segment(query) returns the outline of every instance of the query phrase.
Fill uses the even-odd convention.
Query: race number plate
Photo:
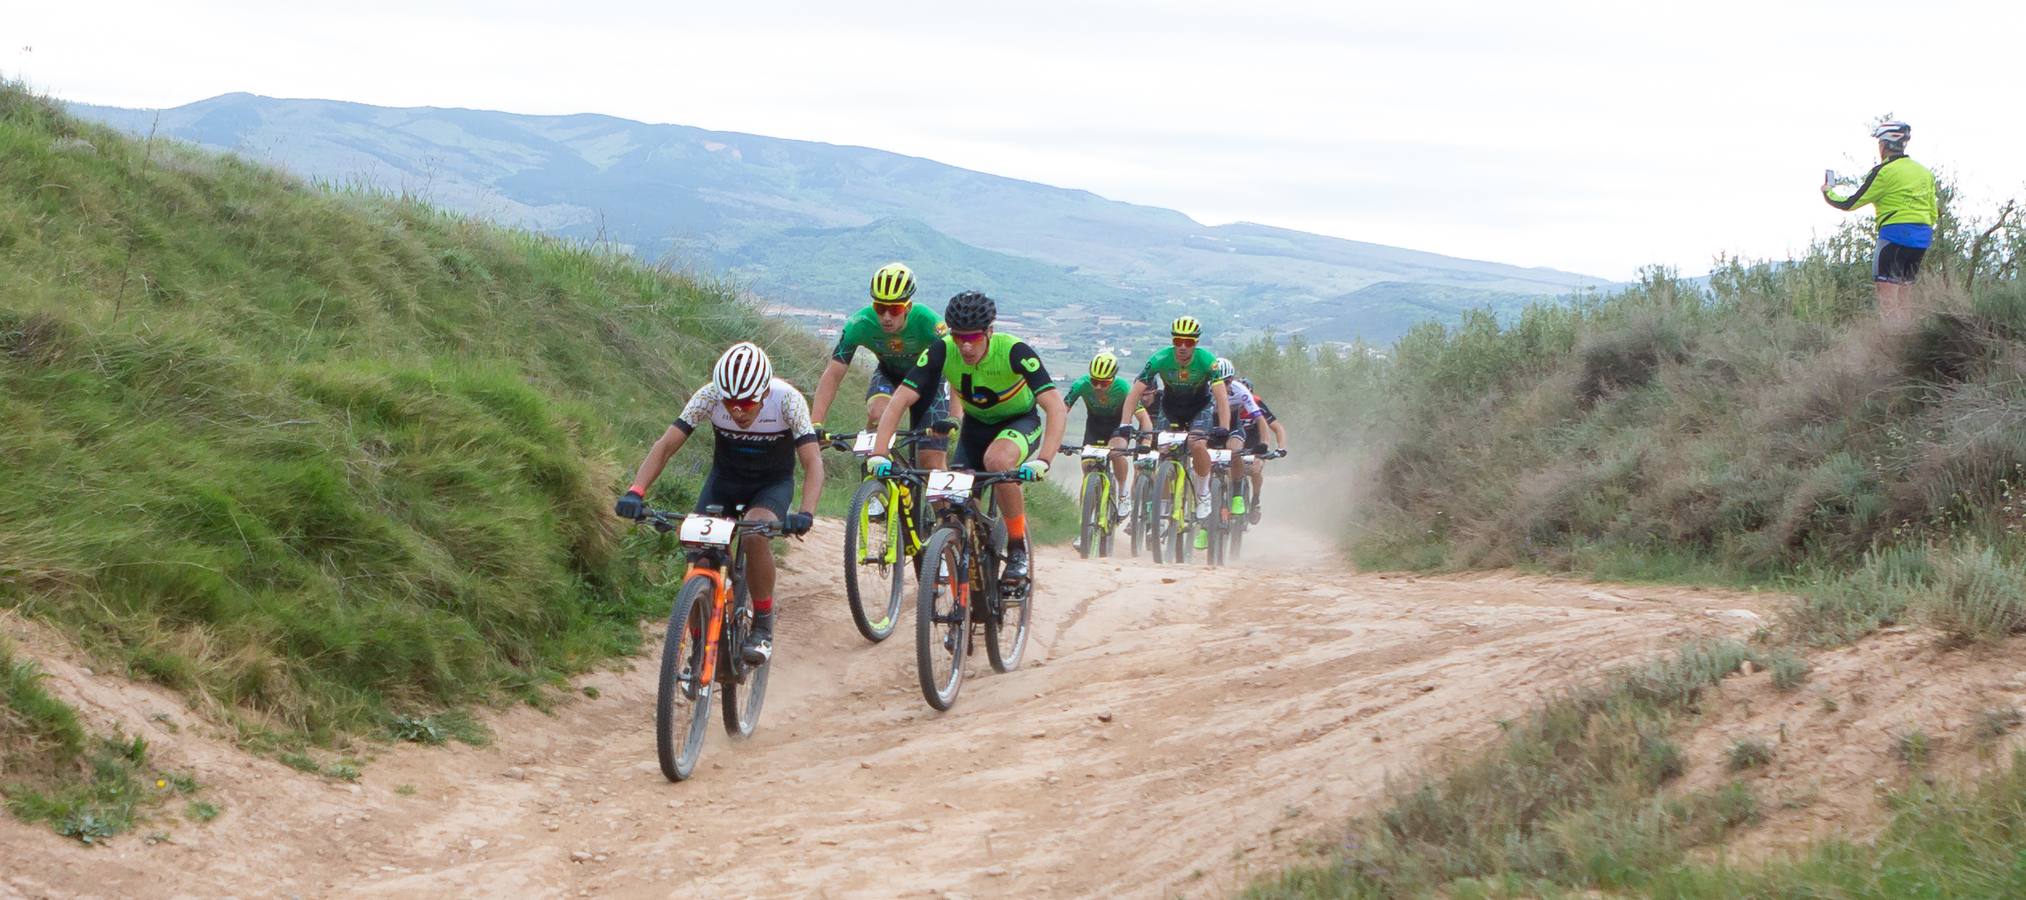
[[[1216,449],[1209,451],[1213,464],[1230,464],[1233,452],[1228,449]]]
[[[969,472],[938,470],[930,473],[927,479],[926,493],[929,499],[951,499],[960,500],[969,496],[975,477]]]
[[[1099,460],[1107,458],[1110,452],[1110,448],[1106,447],[1094,447],[1083,447],[1082,455],[1084,459]]]
[[[1158,435],[1157,445],[1163,449],[1180,445],[1186,442],[1188,437],[1185,432],[1163,432]]]
[[[869,455],[875,446],[876,432],[865,431],[857,434],[853,447],[853,452],[862,455]]]
[[[683,519],[679,533],[679,538],[682,543],[704,546],[721,547],[729,545],[735,532],[736,524],[734,520],[696,515],[690,515]]]

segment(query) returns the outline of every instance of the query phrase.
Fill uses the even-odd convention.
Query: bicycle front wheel
[[[844,564],[846,595],[855,626],[868,641],[879,643],[892,634],[901,607],[906,568],[899,543],[903,540],[902,511],[887,508],[892,498],[886,482],[868,479],[858,487],[847,510],[844,541]]]
[[[971,582],[963,556],[962,535],[957,526],[942,526],[930,538],[921,554],[922,568],[919,580],[917,611],[917,657],[919,682],[925,699],[934,710],[947,710],[955,701],[963,679],[963,665],[968,643],[968,604]]]
[[[1088,559],[1092,557],[1100,532],[1098,517],[1105,514],[1102,501],[1103,486],[1101,476],[1096,472],[1090,472],[1085,475],[1082,487],[1081,500],[1081,527],[1078,548],[1081,558]]]
[[[670,781],[684,781],[692,774],[702,750],[709,717],[710,685],[698,685],[703,659],[703,640],[714,600],[714,584],[708,577],[692,576],[683,583],[670,616],[661,662],[656,713],[657,752],[662,773]]]

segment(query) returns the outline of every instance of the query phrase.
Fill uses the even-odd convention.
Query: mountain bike
[[[1144,440],[1136,446],[1132,460],[1132,493],[1127,526],[1132,556],[1138,557],[1144,545],[1151,549],[1154,542],[1154,526],[1157,503],[1154,487],[1155,468],[1161,457]]]
[[[1241,554],[1244,536],[1253,524],[1257,524],[1259,512],[1259,493],[1248,473],[1241,482],[1239,495],[1244,499],[1245,515],[1232,515],[1226,538],[1227,545],[1226,554],[1229,559],[1238,559]],[[1241,455],[1248,468],[1266,460],[1277,459],[1285,456],[1285,449],[1266,452],[1247,450]]]
[[[1189,491],[1189,463],[1188,444],[1191,434],[1187,432],[1163,430],[1154,437],[1158,457],[1150,490],[1137,496],[1150,506],[1147,527],[1147,541],[1154,563],[1187,562],[1191,548],[1190,529],[1195,526],[1193,499]]]
[[[746,662],[740,650],[754,621],[746,583],[745,559],[740,538],[750,535],[776,536],[782,533],[781,523],[726,519],[722,507],[711,506],[696,515],[646,509],[641,520],[662,533],[676,532],[690,568],[677,594],[669,620],[661,662],[656,710],[657,752],[662,773],[670,781],[684,781],[692,775],[703,747],[713,692],[721,694],[725,731],[735,738],[750,737],[757,725],[772,661],[755,666]]]
[[[1083,477],[1080,491],[1081,521],[1078,548],[1082,558],[1089,559],[1094,554],[1107,558],[1112,555],[1115,531],[1119,522],[1116,503],[1117,492],[1110,461],[1113,456],[1128,453],[1123,450],[1114,450],[1107,446],[1088,446],[1065,444],[1059,447],[1062,453],[1080,457]]]
[[[867,477],[857,488],[846,510],[843,551],[846,598],[856,627],[865,639],[877,643],[891,636],[902,608],[907,567],[901,564],[920,554],[925,530],[921,507],[911,486],[903,480]],[[897,466],[914,467],[918,445],[934,437],[930,428],[895,433],[890,447]],[[832,436],[827,444],[831,449],[853,453],[861,462],[873,451],[874,431]]]
[[[998,514],[995,484],[1019,482],[1018,472],[976,473],[952,470],[895,470],[888,477],[913,480],[933,507],[936,523],[921,555],[917,610],[917,658],[920,686],[929,705],[940,712],[953,705],[964,678],[963,665],[973,646],[978,625],[983,627],[989,661],[994,670],[1003,673],[1018,667],[1028,635],[1034,594],[1032,579],[1004,583],[999,574],[1006,550],[1007,532]],[[981,506],[973,491],[985,491],[988,497]]]

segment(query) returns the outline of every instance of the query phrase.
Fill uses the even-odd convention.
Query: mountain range
[[[1389,340],[1424,319],[1448,320],[1473,307],[1510,310],[1526,302],[1608,285],[1605,280],[1566,272],[1465,259],[1254,224],[1204,225],[1177,211],[1110,200],[1089,192],[1002,177],[881,150],[634,121],[602,115],[539,116],[465,109],[380,107],[339,101],[277,99],[236,92],[161,111],[70,104],[73,113],[134,133],[181,139],[269,163],[322,182],[411,194],[451,210],[568,237],[614,244],[653,260],[726,272],[764,298],[824,323],[862,304],[870,271],[892,258],[910,262],[927,298],[976,287],[1000,299],[1024,333],[1066,344],[1144,342],[1146,328],[1186,311],[1219,333],[1301,333],[1313,340]]]

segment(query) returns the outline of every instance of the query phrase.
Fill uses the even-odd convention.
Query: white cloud
[[[1736,0],[1674,5],[1571,2],[1410,4],[1143,2],[944,4],[874,0],[857,3],[507,3],[171,4],[88,0],[11,11],[0,32],[0,69],[67,99],[132,106],[176,105],[227,91],[544,113],[588,112],[876,147],[1184,211],[1206,221],[1251,220],[1460,255],[1623,277],[1652,261],[1698,272],[1718,252],[1781,256],[1841,219],[1814,196],[1821,168],[1862,166],[1865,121],[1889,109],[1916,124],[1915,156],[1957,174],[1976,199],[2026,193],[2026,120],[2000,106],[2013,83],[2010,44],[2026,20],[2019,4],[1749,3]]]

